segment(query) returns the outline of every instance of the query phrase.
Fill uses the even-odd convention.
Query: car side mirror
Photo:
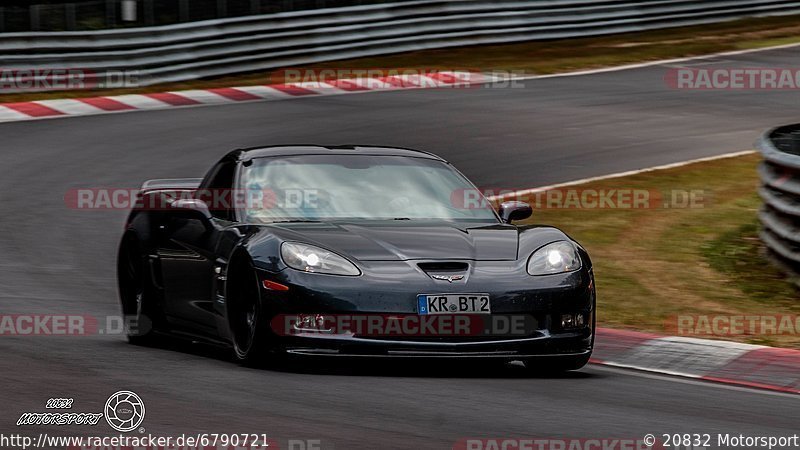
[[[208,205],[203,200],[195,199],[178,199],[170,204],[170,214],[174,217],[189,219],[199,220],[205,224],[209,224],[212,217]]]
[[[532,207],[527,203],[516,201],[509,201],[507,202],[503,202],[499,207],[499,214],[503,222],[511,224],[514,221],[523,220],[529,218],[532,214]]]

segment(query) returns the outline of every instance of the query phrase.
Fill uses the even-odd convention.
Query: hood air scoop
[[[451,283],[464,280],[466,277],[469,266],[467,263],[459,262],[431,262],[427,263],[423,262],[416,265],[434,280],[445,281]]]

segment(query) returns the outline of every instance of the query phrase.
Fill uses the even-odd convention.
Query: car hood
[[[427,259],[506,260],[517,260],[519,233],[515,226],[500,224],[474,226],[459,223],[443,222],[438,223],[410,221],[402,224],[350,223],[290,223],[269,225],[272,229],[284,239],[314,244],[340,252],[362,261],[389,261]]]

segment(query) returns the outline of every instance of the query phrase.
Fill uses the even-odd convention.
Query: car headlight
[[[540,248],[533,253],[529,259],[527,266],[527,270],[530,275],[545,275],[570,272],[575,271],[581,268],[581,262],[577,250],[573,244],[567,241],[558,241],[546,245]]]
[[[309,272],[325,274],[351,276],[357,276],[361,274],[360,270],[351,262],[345,258],[331,251],[310,245],[291,242],[284,242],[281,247],[281,256],[286,265],[294,269]]]

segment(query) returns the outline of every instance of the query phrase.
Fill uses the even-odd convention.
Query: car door
[[[217,274],[215,270],[219,265],[220,258],[217,254],[217,246],[227,229],[234,224],[234,213],[231,202],[231,189],[235,177],[237,162],[232,158],[225,158],[211,169],[194,196],[204,201],[208,204],[212,217],[208,222],[198,218],[168,217],[163,225],[163,237],[158,253],[160,261],[165,298],[165,311],[171,323],[176,326],[216,334],[216,321],[214,315],[215,287]]]

